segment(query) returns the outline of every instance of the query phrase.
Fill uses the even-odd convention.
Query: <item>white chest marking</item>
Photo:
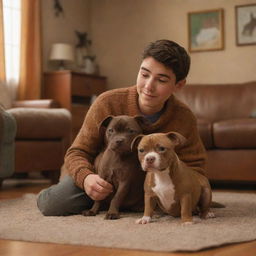
[[[164,170],[166,171],[156,172],[154,174],[155,181],[155,185],[152,189],[154,192],[158,197],[159,198],[162,205],[167,211],[171,208],[171,206],[174,202],[174,196],[175,192],[174,185],[169,175],[169,169]]]

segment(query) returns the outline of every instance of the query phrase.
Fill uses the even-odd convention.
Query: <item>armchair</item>
[[[41,171],[47,171],[52,182],[56,183],[59,178],[60,169],[63,163],[65,153],[71,142],[71,114],[67,109],[59,108],[59,104],[53,100],[28,100],[24,101],[15,101],[6,106],[6,112],[10,115],[14,117],[17,125],[17,132],[15,138],[15,173],[23,173]],[[0,94],[2,93],[2,89],[0,85]]]
[[[14,171],[14,143],[16,131],[16,124],[15,120],[12,115],[5,111],[3,107],[0,104],[0,187],[4,178],[12,175]]]

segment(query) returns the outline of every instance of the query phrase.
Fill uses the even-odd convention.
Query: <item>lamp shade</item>
[[[72,45],[61,43],[55,43],[57,44],[53,44],[51,48],[50,55],[49,59],[51,60],[62,61],[73,61],[74,59],[74,49]]]

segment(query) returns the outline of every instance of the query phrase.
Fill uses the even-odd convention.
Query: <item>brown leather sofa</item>
[[[59,177],[60,169],[63,163],[65,153],[71,142],[71,115],[69,111],[63,108],[56,108],[59,106],[54,100],[30,100],[26,101],[19,101],[13,102],[11,108],[5,110],[15,118],[17,126],[17,131],[15,139],[15,173],[24,173],[41,171],[45,171],[49,173],[49,176],[53,183],[57,182]]]
[[[208,154],[207,171],[209,179],[215,181],[256,182],[256,82],[250,82],[239,84],[222,84],[210,85],[208,84],[188,85],[176,95],[180,99],[189,106],[196,116],[198,120],[198,126],[199,132]]]

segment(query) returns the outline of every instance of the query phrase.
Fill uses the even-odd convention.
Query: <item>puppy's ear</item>
[[[113,118],[113,116],[107,116],[99,125],[98,129],[99,129],[100,134],[105,134],[106,129],[109,124]]]
[[[139,116],[135,116],[134,118],[142,129],[144,130],[144,128],[148,126],[149,124],[150,126],[150,123],[145,117],[141,116],[137,115]]]
[[[131,150],[134,151],[137,149],[139,143],[144,136],[145,135],[140,135],[136,136],[133,140],[131,144]]]
[[[100,123],[99,128],[104,127],[106,128],[109,124],[113,118],[113,116],[108,116]]]
[[[173,142],[175,146],[179,146],[177,145],[181,146],[185,144],[186,142],[186,138],[182,135],[180,133],[174,132],[170,132],[165,135]]]

